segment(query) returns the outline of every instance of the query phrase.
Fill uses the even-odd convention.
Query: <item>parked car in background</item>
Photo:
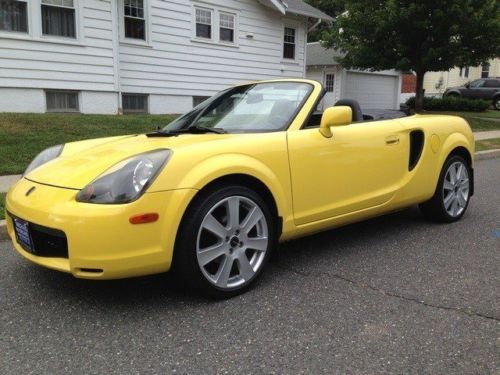
[[[500,78],[481,78],[468,83],[461,87],[453,87],[448,89],[444,92],[444,96],[460,96],[465,98],[478,99],[492,100],[495,109],[500,110]]]

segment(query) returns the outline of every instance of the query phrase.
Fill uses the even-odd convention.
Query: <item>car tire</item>
[[[460,219],[465,213],[469,204],[472,190],[472,172],[471,168],[465,159],[458,155],[452,155],[446,161],[442,169],[434,195],[430,200],[419,205],[420,210],[426,218],[434,221],[448,223],[454,222]]]
[[[493,101],[493,105],[494,109],[499,110],[500,110],[500,97],[495,97]]]
[[[229,298],[247,291],[257,280],[263,271],[273,249],[277,244],[277,231],[276,220],[264,199],[254,191],[244,186],[231,185],[201,192],[189,206],[184,216],[177,235],[172,270],[177,279],[192,289],[215,298]]]

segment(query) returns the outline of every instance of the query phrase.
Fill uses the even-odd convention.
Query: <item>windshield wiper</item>
[[[207,133],[226,134],[227,132],[223,129],[217,128],[213,128],[197,126],[193,126],[189,127],[180,129],[163,131],[164,130],[159,130],[155,132],[147,134],[148,137],[163,137],[176,136],[182,134],[203,134]]]

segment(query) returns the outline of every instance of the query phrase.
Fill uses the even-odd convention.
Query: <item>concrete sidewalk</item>
[[[0,176],[0,193],[3,192],[7,192],[11,185],[12,185],[19,180],[22,176],[23,175],[9,175],[5,176]]]
[[[21,175],[10,175],[6,176],[0,176],[0,192],[7,192],[11,185],[12,185],[22,177]],[[483,140],[487,139],[500,138],[500,130],[491,131],[475,132],[474,134],[475,140]],[[487,155],[493,155],[490,151]],[[479,154],[479,153],[475,155],[477,156]]]
[[[497,138],[500,138],[500,130],[495,130],[491,131],[486,131],[478,132],[474,132],[474,136],[476,141],[481,140]]]

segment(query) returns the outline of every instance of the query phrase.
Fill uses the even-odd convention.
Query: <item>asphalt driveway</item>
[[[247,294],[230,300],[215,302],[179,290],[164,276],[109,282],[90,282],[40,268],[26,262],[15,254],[9,242],[0,242],[0,374],[53,373],[141,373],[278,373],[374,374],[378,373],[433,374],[500,374],[500,159],[479,161],[476,166],[476,192],[468,212],[461,222],[449,225],[427,223],[414,208],[373,220],[320,234],[283,245],[259,284]]]

